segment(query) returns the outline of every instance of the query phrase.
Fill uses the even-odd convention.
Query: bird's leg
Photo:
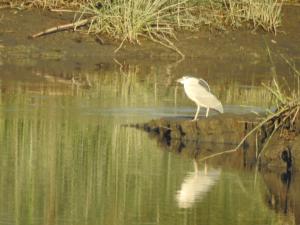
[[[210,108],[208,107],[206,111],[206,117],[208,117],[209,111]]]
[[[197,120],[198,115],[200,111],[200,106],[198,104],[197,109],[195,116],[193,120]]]

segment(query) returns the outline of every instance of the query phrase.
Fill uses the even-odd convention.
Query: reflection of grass
[[[178,210],[174,200],[176,191],[179,189],[187,173],[192,170],[192,163],[158,150],[154,142],[148,138],[147,134],[136,129],[123,128],[119,125],[126,123],[123,118],[105,117],[98,115],[94,117],[82,115],[74,107],[75,103],[85,96],[87,100],[94,96],[97,101],[111,100],[126,94],[129,99],[143,91],[144,97],[153,96],[151,86],[156,78],[147,73],[147,82],[145,77],[139,77],[139,72],[132,67],[131,75],[127,72],[90,75],[92,90],[81,89],[73,93],[66,87],[53,96],[48,96],[54,91],[52,85],[40,87],[40,92],[33,93],[23,84],[13,85],[14,91],[4,90],[1,95],[0,139],[1,147],[0,167],[1,171],[0,187],[1,195],[0,215],[6,215],[5,220],[24,225],[31,224],[55,224],[70,223],[75,225],[88,224],[113,224],[124,225],[128,224],[155,223],[162,220],[164,224],[216,224],[211,218],[212,214],[199,213],[209,211],[221,216],[220,222],[227,217],[239,224],[253,224],[252,215],[256,214],[256,219],[265,224],[281,221],[264,204],[261,189],[254,189],[252,174],[239,176],[235,173],[223,173],[222,178],[203,200],[203,204],[195,204],[198,210],[190,210],[184,219]],[[264,188],[262,180],[258,178],[257,187]],[[124,94],[126,88],[131,90]],[[224,205],[228,206],[224,211]],[[46,96],[41,97],[39,93]]]
[[[168,75],[169,67],[157,69],[155,66],[143,68],[138,66],[124,65],[124,69],[104,70],[99,72],[62,74],[58,76],[52,74],[35,71],[39,79],[47,80],[39,84],[31,84],[29,83],[24,86],[24,91],[30,93],[53,96],[60,96],[60,95],[86,98],[92,104],[96,104],[100,106],[114,106],[127,107],[134,106],[149,107],[166,106],[173,107],[187,105],[192,106],[193,104],[186,96],[184,92],[176,88],[176,78],[172,73]],[[269,102],[273,101],[272,94],[265,88],[257,86],[243,86],[234,80],[228,80],[228,78],[220,78],[219,82],[211,85],[214,94],[219,97],[222,103],[226,105],[247,105],[265,107],[269,107]],[[17,87],[15,86],[8,86],[5,91],[14,93]],[[271,81],[266,81],[266,84],[271,84]],[[165,74],[162,78],[161,74]]]
[[[33,85],[34,89],[30,90],[31,85],[28,85],[27,90],[35,93],[39,93],[47,95],[58,95],[81,96],[90,100],[97,99],[98,104],[126,106],[125,107],[138,105],[151,107],[160,106],[166,106],[175,107],[181,105],[194,105],[186,96],[184,92],[176,88],[176,77],[172,74],[167,75],[169,70],[168,66],[165,68],[158,69],[154,66],[144,68],[139,66],[125,65],[122,69],[108,70],[104,70],[100,72],[83,73],[63,74],[58,76],[42,73],[38,71],[34,72],[39,76],[39,79],[44,78],[48,81],[40,85]],[[226,105],[238,105],[268,107],[273,99],[272,94],[265,88],[258,86],[244,86],[234,80],[228,80],[225,76],[223,81],[221,77],[219,82],[211,85],[214,94],[219,97],[222,103]],[[271,84],[271,80],[265,84]],[[165,74],[162,78],[161,74]]]
[[[241,86],[239,83],[233,82],[227,85],[226,86],[226,91],[224,91],[224,87],[222,86],[215,86],[216,94],[221,97],[220,98],[223,103],[224,101],[224,104],[235,105],[235,104],[249,106],[253,106],[268,107],[272,101],[272,95],[265,88],[257,86]]]

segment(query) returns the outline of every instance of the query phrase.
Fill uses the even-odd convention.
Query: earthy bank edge
[[[261,118],[253,114],[242,115],[228,114],[224,114],[200,119],[197,121],[191,121],[191,118],[164,118],[152,120],[146,123],[131,125],[131,126],[148,132],[151,137],[155,137],[159,144],[163,146],[170,151],[175,152],[197,158],[199,160],[203,159],[211,155],[233,149],[239,144],[245,135],[253,129],[257,125]],[[228,160],[233,164],[238,164],[241,166],[253,167],[259,160],[259,165],[264,168],[294,171],[300,171],[300,166],[299,162],[300,158],[299,150],[300,146],[300,122],[298,117],[294,131],[287,131],[284,129],[274,134],[272,138],[268,141],[267,145],[265,145],[273,131],[264,126],[259,130],[248,137],[234,154],[217,155],[214,160],[221,162]],[[264,147],[264,149],[258,161],[257,156]]]
[[[97,37],[77,32],[61,32],[36,39],[31,39],[27,37],[44,29],[73,21],[73,14],[62,14],[34,9],[21,11],[2,9],[0,22],[0,66],[14,65],[38,68],[51,73],[74,72],[74,70],[89,71],[97,69],[103,65],[116,66],[115,60],[121,63],[151,65],[171,64],[177,69],[173,73],[178,76],[187,72],[186,67],[198,69],[196,74],[206,74],[209,68],[210,76],[220,73],[231,75],[247,73],[264,74],[269,72],[268,64],[270,63],[266,52],[266,42],[270,47],[270,51],[276,55],[283,54],[289,59],[294,59],[298,66],[299,47],[299,36],[297,30],[300,19],[299,7],[284,7],[283,12],[285,16],[283,21],[282,32],[275,36],[269,33],[259,32],[255,35],[250,35],[248,31],[241,30],[227,33],[210,32],[206,30],[202,30],[196,33],[179,33],[176,45],[186,56],[186,60],[180,61],[177,53],[145,40],[142,45],[127,45],[115,54],[114,50],[118,47],[118,43],[102,36],[104,43],[99,43]],[[273,61],[279,74],[287,73],[286,67],[282,62],[282,58],[274,56]]]

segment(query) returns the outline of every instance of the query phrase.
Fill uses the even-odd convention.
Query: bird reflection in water
[[[193,172],[189,172],[188,174],[182,182],[180,190],[178,190],[176,195],[176,199],[180,208],[188,208],[192,207],[195,202],[200,202],[202,199],[210,190],[216,183],[219,179],[219,178],[221,171],[220,169],[208,169],[206,163],[205,164],[203,169],[200,169],[196,160],[194,160],[194,170]]]

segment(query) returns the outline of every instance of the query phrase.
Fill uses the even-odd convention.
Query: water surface
[[[136,66],[125,68],[116,67],[109,70],[60,75],[30,70],[26,72],[26,79],[18,79],[0,78],[0,141],[1,145],[0,158],[0,224],[58,224],[140,225],[147,224],[175,225],[196,224],[214,225],[251,224],[290,224],[290,216],[278,213],[268,206],[266,198],[269,191],[261,174],[254,171],[242,171],[209,164],[197,164],[194,160],[166,151],[158,146],[155,140],[149,138],[146,133],[122,125],[146,121],[163,116],[174,117],[184,115],[193,116],[196,108],[185,96],[182,88],[175,84],[176,77],[168,72],[168,67],[142,69]],[[224,103],[226,112],[241,113],[264,110],[268,105],[270,94],[260,86],[261,80],[253,77],[253,82],[242,83],[233,78],[207,79],[213,91]],[[271,82],[267,76],[263,82]]]

